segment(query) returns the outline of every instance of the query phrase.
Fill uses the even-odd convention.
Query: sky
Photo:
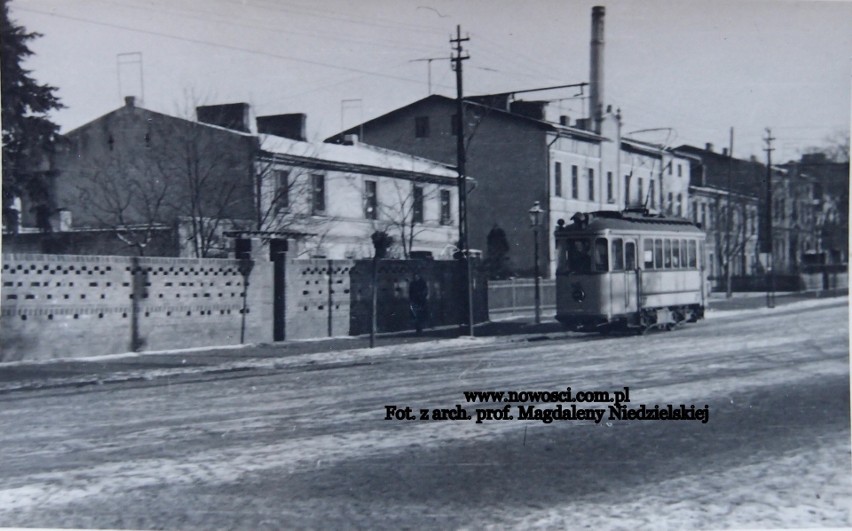
[[[765,128],[772,128],[774,163],[796,158],[808,147],[824,145],[829,137],[849,133],[852,77],[852,2],[845,1],[567,0],[512,1],[501,0],[11,0],[11,18],[43,36],[30,44],[35,54],[25,64],[39,82],[53,84],[66,107],[51,116],[67,132],[122,105],[124,95],[136,95],[145,108],[186,117],[197,104],[248,102],[256,115],[306,112],[308,138],[318,140],[434,93],[455,97],[455,75],[450,68],[451,38],[459,25],[470,60],[463,62],[465,96],[588,82],[591,7],[605,5],[604,102],[622,110],[624,131],[639,139],[671,146],[713,143],[717,151],[729,145],[732,127],[735,156],[765,158]],[[586,115],[588,90],[564,89],[517,95],[525,99],[548,99],[553,117],[564,113],[574,119]]]

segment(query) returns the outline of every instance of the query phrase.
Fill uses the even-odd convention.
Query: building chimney
[[[705,144],[705,150],[709,152],[713,152],[714,150],[714,146],[713,144],[708,142],[708,143]]]
[[[343,145],[350,145],[350,146],[358,144],[359,138],[357,134],[346,134],[343,138]]]
[[[196,107],[197,119],[200,122],[218,126],[247,133],[250,133],[249,122],[249,104],[245,103],[235,103],[231,104],[227,104],[204,106]]]
[[[560,125],[565,126],[570,126],[570,120],[568,115],[560,115],[559,120]]]
[[[135,96],[126,96],[124,97],[125,105],[126,107],[131,108],[135,107]]]
[[[306,141],[306,114],[302,113],[292,113],[257,117],[256,121],[258,134],[268,134],[300,141]]]
[[[728,148],[726,147],[724,147],[722,151],[722,155],[727,157],[728,155]]]
[[[590,115],[592,127],[596,133],[600,133],[603,110],[604,90],[604,26],[605,6],[595,6],[592,10],[590,59]]]
[[[516,114],[539,120],[544,120],[545,116],[545,109],[547,105],[547,101],[529,101],[517,100],[510,103],[510,112]]]

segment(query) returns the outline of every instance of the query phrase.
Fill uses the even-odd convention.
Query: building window
[[[423,208],[424,204],[424,190],[422,186],[414,185],[412,192],[413,196],[412,211],[413,223],[423,223],[424,219],[424,212]]]
[[[678,177],[682,177],[682,167],[679,163],[677,166],[677,175]]]
[[[708,228],[707,223],[707,211],[705,202],[700,204],[701,218],[701,223],[703,228]]]
[[[671,175],[672,175],[673,171],[673,168],[674,162],[672,161],[671,160],[668,166],[668,174]]]
[[[683,213],[682,208],[682,194],[678,194],[677,199],[677,216],[682,217]]]
[[[425,138],[429,137],[429,116],[419,116],[415,118],[415,138]]]
[[[630,174],[624,176],[624,190],[625,206],[628,206],[630,203]]]
[[[638,201],[637,201],[640,205],[644,205],[643,186],[643,180],[640,176],[637,183]]]
[[[572,165],[572,172],[571,185],[572,189],[571,193],[573,199],[578,199],[579,194],[578,189],[579,191],[579,177],[578,173],[579,173],[577,165]]]
[[[612,172],[607,172],[607,200],[610,204],[614,202],[613,189],[613,177]]]
[[[365,184],[364,193],[364,214],[366,219],[371,219],[373,220],[378,219],[377,211],[378,207],[377,194],[377,181],[367,180],[363,183]]]
[[[649,188],[650,206],[651,208],[655,208],[655,181],[652,179],[649,183]]]
[[[440,221],[442,225],[447,225],[451,223],[451,192],[448,190],[441,190],[440,195]]]
[[[555,162],[554,171],[554,190],[555,196],[560,197],[562,196],[562,166],[560,162]]]
[[[320,174],[311,174],[312,192],[311,198],[312,204],[312,214],[324,214],[326,209],[325,186],[325,176]]]
[[[588,199],[593,202],[595,199],[594,172],[592,168],[588,168]]]
[[[673,211],[673,193],[670,192],[668,195],[667,213],[672,215]]]
[[[289,178],[289,172],[281,170],[272,171],[275,185],[275,190],[273,199],[273,203],[276,211],[285,210],[289,208],[289,193],[290,189]]]

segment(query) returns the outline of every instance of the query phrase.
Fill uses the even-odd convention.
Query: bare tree
[[[747,201],[741,198],[729,202],[721,198],[717,198],[714,206],[716,221],[714,229],[713,247],[724,278],[729,278],[728,271],[733,275],[734,261],[743,259],[749,242],[753,240],[750,227],[757,220],[750,217],[750,212]]]
[[[844,131],[837,131],[825,137],[823,141],[823,145],[806,148],[803,153],[807,154],[820,153],[824,154],[827,160],[833,162],[842,163],[850,161],[849,155],[850,145],[850,132],[846,130]]]
[[[291,233],[303,241],[317,254],[328,236],[336,216],[330,215],[326,188],[332,183],[326,182],[328,174],[315,166],[319,157],[315,144],[307,142],[288,142],[283,146],[276,145],[274,141],[262,136],[255,161],[255,210],[254,229],[261,232]]]
[[[85,211],[100,227],[109,228],[124,243],[135,250],[140,257],[144,255],[157,230],[167,226],[167,212],[166,199],[172,184],[170,179],[154,175],[145,159],[137,156],[116,153],[106,158],[94,158],[86,168],[76,174],[76,188],[80,204]]]
[[[178,124],[163,123],[163,128],[158,132],[163,136],[164,142],[154,161],[160,178],[172,180],[176,184],[167,198],[168,206],[178,217],[184,230],[183,237],[196,257],[206,257],[223,254],[223,231],[247,227],[251,222],[251,152],[247,139],[229,137],[232,133],[217,130],[197,122],[184,121]]]
[[[428,228],[424,223],[424,204],[438,197],[438,187],[392,178],[390,184],[385,186],[385,190],[389,188],[393,200],[383,202],[378,204],[380,216],[385,222],[385,230],[396,235],[395,241],[398,241],[404,258],[409,259],[417,237]]]

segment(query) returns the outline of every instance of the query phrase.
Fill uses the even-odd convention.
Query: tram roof
[[[674,232],[698,234],[705,234],[698,226],[688,219],[676,217],[667,217],[661,214],[655,214],[643,209],[641,210],[611,211],[600,211],[575,214],[572,218],[573,224],[557,227],[556,235],[580,232],[599,232],[604,230],[654,232]]]

